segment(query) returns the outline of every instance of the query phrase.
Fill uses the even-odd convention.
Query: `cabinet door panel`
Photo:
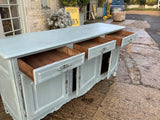
[[[43,107],[47,105],[52,104],[54,103],[55,105],[59,103],[58,102],[64,99],[65,99],[65,98],[67,94],[67,90],[66,86],[68,81],[66,79],[66,74],[64,73],[54,78],[52,78],[41,84],[35,85],[33,89],[34,89],[35,102],[37,109]]]
[[[79,79],[80,77],[78,84],[79,84],[78,87],[78,96],[82,95],[88,91],[90,89],[96,84],[97,80],[96,80],[99,74],[98,70],[100,65],[98,64],[99,62],[99,58],[100,58],[99,56],[90,60],[88,60],[81,66],[80,67],[80,75]]]
[[[120,47],[118,46],[115,47],[117,48],[111,51],[111,55],[109,64],[109,68],[107,78],[108,80],[110,77],[117,68],[118,67],[118,63],[120,51]]]
[[[29,118],[37,117],[42,114],[46,113],[46,111],[50,111],[52,112],[58,109],[64,104],[68,101],[68,93],[69,89],[68,80],[68,73],[66,72],[60,75],[50,79],[43,83],[37,85],[33,84],[33,83],[26,75],[22,74],[22,81],[24,97],[26,107]]]

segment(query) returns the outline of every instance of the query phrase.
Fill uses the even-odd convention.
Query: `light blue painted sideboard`
[[[101,80],[108,78],[113,74],[116,74],[118,63],[120,48],[132,42],[136,38],[136,34],[125,31],[121,31],[126,27],[114,25],[101,23],[96,23],[94,24],[82,25],[82,26],[39,32],[33,33],[29,33],[5,38],[0,40],[0,91],[1,95],[4,105],[6,113],[10,114],[14,120],[40,120],[48,114],[57,110],[63,105],[68,102],[72,99],[83,95],[93,87],[97,83]]]

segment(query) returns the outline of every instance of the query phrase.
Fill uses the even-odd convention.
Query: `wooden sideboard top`
[[[70,43],[74,43],[86,40],[97,37],[103,35],[115,32],[121,30],[125,28],[124,26],[120,26],[116,25],[101,23],[93,23],[95,24],[81,25],[83,26],[65,28],[61,29],[45,31],[32,33],[28,33],[0,39],[0,56],[6,59],[14,58],[18,58],[20,57],[29,55],[45,51],[53,49],[64,46]]]

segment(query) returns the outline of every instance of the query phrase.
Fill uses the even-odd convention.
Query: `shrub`
[[[107,0],[98,0],[98,5],[99,7],[103,7],[104,6],[104,2]]]
[[[78,3],[79,9],[82,13],[84,10],[83,9],[84,7],[82,6],[85,6],[90,3],[90,0],[78,0]]]
[[[135,0],[131,0],[130,3],[131,4],[137,4],[137,1]]]
[[[81,7],[85,6],[90,3],[90,0],[78,0],[78,5]]]
[[[145,5],[146,4],[146,0],[139,0],[139,4],[141,5]]]
[[[150,6],[157,5],[158,1],[159,0],[148,0],[148,3],[146,3]]]
[[[65,6],[76,6],[77,4],[77,0],[60,0],[61,3]]]
[[[132,0],[124,0],[125,3],[130,4],[130,1]]]

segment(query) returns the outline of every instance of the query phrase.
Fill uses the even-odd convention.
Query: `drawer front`
[[[107,52],[112,50],[115,49],[116,43],[115,39],[114,41],[112,41],[99,45],[95,47],[89,48],[88,51],[88,59],[91,59],[100,55]]]
[[[52,64],[50,64],[40,68],[34,70],[34,82],[35,84],[39,84],[50,79],[51,78],[56,77],[56,76],[61,74],[78,66],[79,66],[84,63],[85,54],[83,53],[81,53],[79,54],[66,59],[56,62]]]
[[[137,35],[136,33],[134,34],[133,34],[123,38],[122,41],[121,47],[122,47],[129,44],[135,40]]]

